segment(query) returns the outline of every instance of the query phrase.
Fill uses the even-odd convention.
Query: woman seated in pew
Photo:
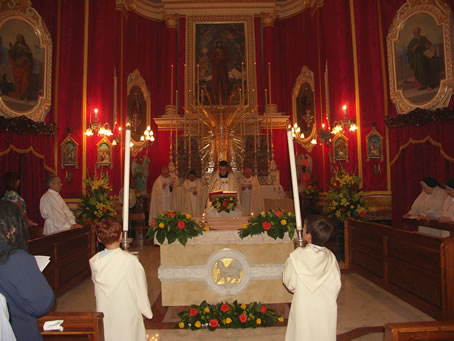
[[[421,192],[412,205],[410,211],[403,216],[406,218],[421,220],[437,219],[440,215],[443,204],[446,197],[446,193],[442,186],[435,179],[430,177],[425,177],[420,183],[422,190]]]
[[[452,179],[447,180],[445,186],[445,190],[447,194],[447,196],[443,204],[443,205],[440,216],[438,219],[438,222],[443,223],[454,223],[454,178],[450,178]]]
[[[42,337],[38,328],[36,318],[43,316],[51,309],[54,303],[54,294],[47,281],[41,272],[34,257],[27,252],[28,229],[26,221],[17,205],[6,200],[0,200],[0,292],[6,299],[9,311],[11,325],[17,341],[41,341]]]
[[[18,191],[20,180],[16,172],[8,172],[3,175],[3,185],[5,190],[4,194],[2,198],[4,200],[8,200],[14,203],[18,206],[22,213],[26,221],[29,226],[37,226],[38,224],[34,222],[27,216],[27,212],[25,200],[19,195]]]

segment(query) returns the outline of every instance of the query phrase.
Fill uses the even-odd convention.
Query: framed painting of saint
[[[367,162],[371,159],[378,159],[383,162],[383,136],[379,133],[375,127],[374,127],[370,133],[366,136],[367,154]]]
[[[61,168],[63,169],[64,167],[71,166],[78,168],[78,144],[72,137],[70,133],[69,133],[67,137],[60,143],[61,157]]]
[[[36,11],[30,7],[24,10],[24,5],[20,1],[11,3],[17,5],[0,12],[0,115],[11,117],[24,116],[35,121],[43,121],[51,105],[52,55],[52,43],[50,35],[42,19]]]
[[[185,103],[208,105],[224,105],[255,104],[257,100],[255,91],[256,87],[254,62],[255,58],[253,17],[247,16],[190,16],[187,20],[187,36],[188,40],[187,49],[188,62],[185,72],[187,89]]]
[[[422,1],[409,0],[399,9],[390,27],[387,39],[387,47],[390,89],[390,96],[400,114],[408,113],[416,108],[433,109],[447,106],[451,97],[453,84],[452,55],[453,50],[452,43],[452,11],[445,1],[439,0],[432,0]]]
[[[348,150],[348,138],[342,134],[337,134],[333,139],[333,150],[334,160],[337,161],[349,161]]]
[[[103,137],[97,144],[97,160],[96,165],[99,167],[111,167],[112,169],[112,144],[108,138],[107,137]]]

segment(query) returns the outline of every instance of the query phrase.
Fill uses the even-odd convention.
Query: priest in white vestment
[[[149,220],[149,224],[157,217],[163,212],[175,209],[174,196],[174,185],[177,179],[171,176],[170,175],[169,169],[165,167],[161,169],[161,174],[155,181],[152,188],[149,213],[150,211]]]
[[[318,215],[308,215],[305,220],[303,234],[303,238],[307,244],[304,248],[299,247],[292,252],[286,262],[283,275],[283,281],[288,290],[294,294],[289,315],[285,339],[287,341],[336,341],[337,311],[337,299],[341,286],[340,270],[336,259],[333,253],[323,246],[328,240],[334,227],[323,217]]]
[[[264,201],[261,186],[256,176],[252,176],[252,169],[248,167],[243,169],[243,174],[240,179],[240,184],[241,190],[240,194],[242,206],[242,212],[243,216],[248,216],[252,213],[256,213],[256,214],[265,210]]]
[[[219,191],[234,191],[239,193],[239,186],[236,178],[234,174],[229,171],[229,164],[225,161],[221,161],[219,164],[219,171],[214,173],[210,180],[208,187],[208,194],[212,192]],[[237,206],[237,210],[240,206],[240,198],[238,195],[237,199],[238,203]]]
[[[48,191],[44,193],[40,200],[40,212],[43,219],[45,219],[43,234],[46,235],[52,234],[72,228],[81,227],[80,225],[76,223],[75,217],[73,213],[69,208],[63,199],[60,194],[63,185],[60,178],[53,175],[48,177],[47,181]]]
[[[404,218],[408,218],[420,220],[429,219],[429,218],[436,219],[440,216],[442,207],[447,194],[440,184],[435,179],[430,177],[425,177],[420,183],[422,190],[421,192],[412,205],[410,211],[404,215]]]
[[[443,204],[443,205],[440,216],[438,220],[441,223],[454,223],[454,178],[446,181],[445,188],[445,190],[447,194],[447,196]]]
[[[195,170],[190,170],[188,177],[183,183],[184,197],[184,213],[190,213],[194,217],[201,217],[203,212],[205,201],[204,191],[203,184],[202,180],[197,179]]]

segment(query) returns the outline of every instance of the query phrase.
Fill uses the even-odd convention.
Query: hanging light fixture
[[[94,120],[92,123],[91,118],[91,112],[90,115],[90,122],[87,129],[86,128],[85,135],[88,136],[93,136],[95,131],[97,134],[97,136],[112,136],[113,134],[111,129],[110,128],[109,123],[100,124],[98,121],[98,110],[96,107],[94,110]]]
[[[354,120],[350,119],[347,118],[347,107],[345,104],[342,108],[344,113],[344,118],[345,119],[341,120],[334,121],[333,128],[331,132],[331,133],[335,135],[339,133],[341,133],[345,130],[353,131],[357,130],[357,126]]]

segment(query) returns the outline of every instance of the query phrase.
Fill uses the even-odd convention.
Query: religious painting
[[[147,181],[149,173],[149,169],[150,159],[145,155],[141,155],[132,160],[131,169],[133,176],[133,183],[131,187],[135,190],[136,196],[142,196],[147,194]]]
[[[333,139],[333,150],[334,160],[337,161],[349,161],[348,152],[348,141],[347,137],[342,134],[337,134]]]
[[[371,159],[380,159],[380,161],[383,161],[383,139],[382,135],[378,132],[376,128],[374,127],[370,133],[366,136],[367,154],[367,162]]]
[[[78,168],[78,144],[72,137],[70,133],[68,133],[68,136],[60,143],[61,157],[61,168],[63,169],[64,167],[71,166]]]
[[[127,97],[128,117],[131,128],[131,138],[134,145],[132,146],[131,152],[134,157],[143,150],[147,143],[146,141],[142,141],[141,138],[144,134],[145,131],[150,124],[151,110],[151,97],[147,87],[145,81],[141,75],[139,70],[136,70],[128,76],[127,85],[127,91],[128,95]]]
[[[25,116],[35,121],[43,121],[50,107],[51,101],[52,44],[50,35],[42,19],[36,11],[32,8],[23,9],[19,1],[16,8],[0,12],[0,115],[10,117]]]
[[[99,167],[111,167],[112,169],[112,144],[108,138],[107,137],[103,137],[97,144],[97,160],[96,165]]]
[[[187,53],[188,61],[185,70],[187,94],[185,103],[189,103],[201,105],[229,105],[252,104],[256,103],[256,92],[254,60],[255,56],[254,41],[254,31],[253,18],[249,16],[207,16],[205,17],[188,17],[187,23],[188,35]]]
[[[299,143],[310,153],[315,145],[313,141],[316,137],[316,123],[315,106],[314,83],[314,76],[312,71],[305,66],[303,66],[294,86],[292,94],[293,122],[296,122],[300,128],[304,136],[298,136],[295,140]]]
[[[433,109],[447,106],[451,97],[453,80],[452,61],[452,13],[448,5],[443,0],[431,0],[423,1],[408,0],[399,10],[390,28],[387,39],[388,61],[390,80],[390,94],[398,112],[404,114],[417,108]]]

